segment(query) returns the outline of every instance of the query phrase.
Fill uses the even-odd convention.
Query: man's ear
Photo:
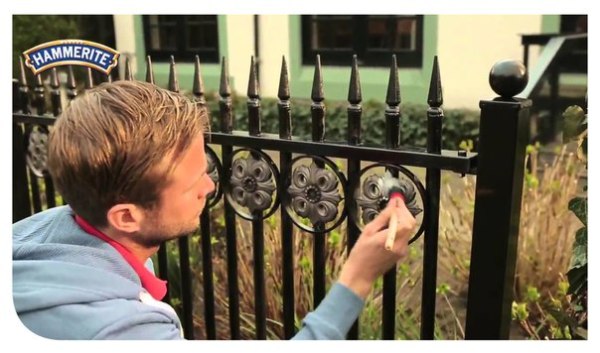
[[[143,213],[141,208],[134,204],[117,204],[110,208],[107,213],[107,219],[109,227],[121,232],[130,233],[134,233],[139,231],[141,227],[141,223],[143,220]]]

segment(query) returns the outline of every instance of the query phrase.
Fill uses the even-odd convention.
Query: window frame
[[[160,62],[169,61],[172,54],[178,62],[193,62],[197,54],[203,63],[219,63],[221,47],[220,49],[219,27],[218,24],[219,20],[218,15],[209,15],[214,17],[215,30],[216,36],[215,40],[216,44],[216,50],[188,50],[186,42],[189,36],[188,23],[187,15],[155,15],[158,16],[171,16],[175,23],[175,27],[177,35],[176,50],[168,50],[164,49],[158,50],[152,49],[151,44],[151,30],[153,26],[150,23],[150,15],[142,15],[145,47],[146,51],[146,55],[150,55],[154,62]],[[161,26],[159,25],[159,32]]]
[[[312,50],[311,45],[313,15],[301,15],[301,35],[302,65],[314,65],[316,60],[316,55],[320,54],[322,64],[330,66],[347,66],[351,64],[352,55],[357,54],[360,65],[370,67],[389,67],[392,54],[396,54],[398,67],[405,68],[423,68],[424,15],[389,15],[397,18],[416,18],[415,50],[411,52],[389,50],[373,51],[367,49],[368,21],[370,15],[352,15],[353,24],[352,29],[353,29],[352,36],[355,40],[354,47],[348,50],[341,49],[335,50]]]

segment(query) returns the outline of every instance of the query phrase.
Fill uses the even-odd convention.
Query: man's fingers
[[[363,233],[366,235],[372,235],[385,228],[388,228],[390,224],[390,217],[394,212],[399,223],[407,223],[407,226],[414,228],[416,221],[402,200],[398,200],[398,202],[392,202],[388,203],[387,207],[383,209],[381,213],[365,226]],[[399,225],[396,229],[400,230],[405,227]]]
[[[370,235],[374,234],[384,228],[388,227],[389,220],[391,211],[391,207],[389,206],[384,209],[370,222],[366,225],[363,231],[363,234]]]
[[[389,233],[390,229],[388,228],[375,233],[373,237],[378,238],[379,247],[381,246],[391,253],[393,253],[400,258],[406,257],[408,250],[408,241],[412,232],[409,232],[408,228],[404,227],[399,224],[396,233],[394,240],[389,245],[388,243],[389,237]],[[390,247],[388,248],[388,244]]]

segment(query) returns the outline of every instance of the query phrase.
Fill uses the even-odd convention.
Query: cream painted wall
[[[278,86],[282,54],[289,62],[289,15],[259,15],[259,46],[260,86],[260,95],[266,97],[276,97]],[[227,15],[229,73],[234,79],[233,89],[240,94],[246,94],[248,82],[250,65],[250,58],[254,53],[254,20],[253,15]],[[274,70],[264,68],[279,68]]]
[[[253,15],[228,15],[226,24],[227,28],[227,46],[229,70],[229,75],[233,78],[232,82],[232,90],[246,96],[248,83],[251,58],[254,53],[254,28]]]
[[[259,18],[260,34],[259,32],[261,67],[261,94],[266,97],[276,97],[278,90],[281,66],[282,56],[285,56],[288,67],[288,75],[290,66],[289,19],[289,15],[261,15]]]
[[[448,108],[466,108],[477,109],[479,100],[491,98],[498,96],[489,88],[488,78],[490,70],[495,62],[504,59],[513,59],[522,60],[523,54],[520,34],[540,33],[541,27],[542,15],[440,15],[438,25],[438,48],[437,52],[441,73],[444,101],[444,106]],[[530,49],[530,68],[535,64],[539,51]]]
[[[113,19],[115,30],[115,35],[116,47],[115,49],[121,53],[120,61],[119,65],[120,75],[122,77],[124,73],[124,67],[125,69],[124,60],[125,56],[129,56],[133,74],[137,72],[137,63],[135,59],[136,55],[136,42],[134,26],[134,15],[113,15]],[[142,52],[140,55],[144,55]]]

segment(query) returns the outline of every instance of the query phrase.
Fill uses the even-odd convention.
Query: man
[[[57,207],[32,216],[13,225],[13,293],[16,310],[24,325],[38,335],[55,339],[181,339],[181,323],[172,307],[160,301],[166,293],[166,283],[154,276],[150,258],[164,241],[191,234],[199,225],[199,217],[214,186],[207,172],[207,161],[204,149],[204,135],[209,127],[206,108],[190,101],[183,96],[143,82],[119,81],[98,86],[73,101],[56,122],[49,138],[48,166],[57,188],[69,206]],[[394,208],[388,207],[364,229],[342,270],[339,278],[316,310],[305,317],[303,326],[294,339],[343,339],[358,315],[375,280],[406,254],[408,237],[415,226],[415,220],[404,205]],[[385,251],[386,227],[393,212],[399,221],[393,251]]]

